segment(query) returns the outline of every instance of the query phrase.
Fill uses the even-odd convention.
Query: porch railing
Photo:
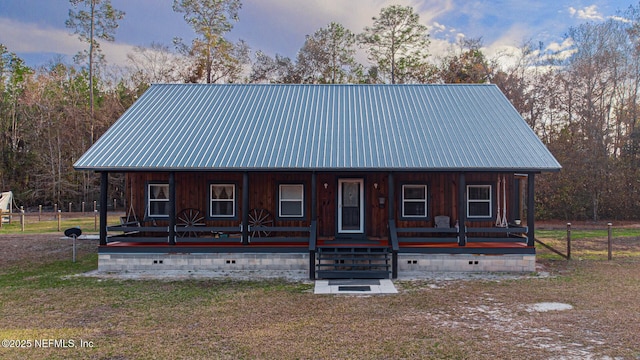
[[[271,245],[275,244],[292,245],[309,244],[309,249],[315,250],[317,240],[315,220],[309,227],[277,227],[255,226],[249,227],[249,244],[260,245]],[[235,242],[241,243],[242,225],[230,227],[186,226],[175,226],[176,244],[183,243],[222,243],[227,244]],[[107,231],[122,233],[118,235],[113,235],[108,238],[108,242],[122,241],[135,243],[168,242],[169,226],[149,226],[118,225],[107,227]],[[303,233],[307,236],[250,236],[256,233]],[[210,236],[202,236],[198,234],[207,234]],[[143,233],[148,236],[138,236]]]
[[[434,244],[455,243],[460,244],[460,238],[464,237],[467,243],[492,242],[517,243],[522,242],[526,243],[529,229],[525,226],[493,227],[464,227],[461,232],[459,228],[410,227],[401,228],[397,227],[394,220],[389,220],[389,234],[391,246],[393,251],[398,251],[402,245],[421,244]],[[419,236],[403,236],[400,234],[419,234]]]
[[[528,227],[524,226],[512,226],[508,227],[484,227],[466,228],[466,234],[500,234],[505,236],[497,237],[494,236],[474,237],[467,236],[467,242],[471,243],[476,242],[503,242],[508,243],[527,242],[527,237],[525,236],[528,232]]]

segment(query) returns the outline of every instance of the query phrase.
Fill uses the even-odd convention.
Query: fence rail
[[[10,213],[4,213],[1,215],[0,230],[10,231],[33,232],[51,232],[56,231],[61,232],[63,228],[77,226],[79,222],[86,231],[98,231],[99,225],[99,211],[75,212],[63,212],[63,210],[28,212],[21,209]],[[110,218],[123,216],[123,212],[117,211],[109,211],[108,215]]]
[[[535,242],[541,245],[547,249],[560,256],[570,261],[572,257],[572,231],[577,230],[573,228],[571,223],[567,223],[566,226],[566,238],[565,236],[566,246],[565,251],[554,248],[553,246],[542,241],[536,238]],[[612,261],[613,255],[613,223],[607,223],[607,259]]]

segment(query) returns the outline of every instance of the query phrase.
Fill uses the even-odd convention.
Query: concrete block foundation
[[[406,254],[398,253],[398,270],[399,274],[406,272],[416,273],[417,272],[522,272],[534,272],[536,266],[535,255],[519,255],[515,254],[495,255],[453,254]]]

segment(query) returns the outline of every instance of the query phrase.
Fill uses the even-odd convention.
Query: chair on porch
[[[441,215],[439,216],[435,216],[434,220],[435,226],[435,228],[447,228],[447,229],[451,227],[450,224],[450,217],[448,216]]]

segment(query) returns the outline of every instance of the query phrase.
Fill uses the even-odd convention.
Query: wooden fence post
[[[571,223],[567,223],[567,260],[570,260],[571,258]]]
[[[81,204],[81,212],[84,213],[85,211],[85,204],[84,200]]]
[[[42,205],[39,205],[38,220],[39,223],[41,220],[42,209]]]
[[[608,228],[608,260],[612,260],[612,223],[609,223],[607,224]]]
[[[61,210],[58,210],[57,215],[58,231],[59,233],[61,230]]]
[[[24,208],[22,205],[20,209],[21,215],[20,214],[21,220],[21,231],[24,232],[25,230],[25,213]]]
[[[72,202],[69,202],[68,211],[70,214],[72,211]]]
[[[94,210],[94,231],[97,231],[98,217],[98,211],[96,210]]]

